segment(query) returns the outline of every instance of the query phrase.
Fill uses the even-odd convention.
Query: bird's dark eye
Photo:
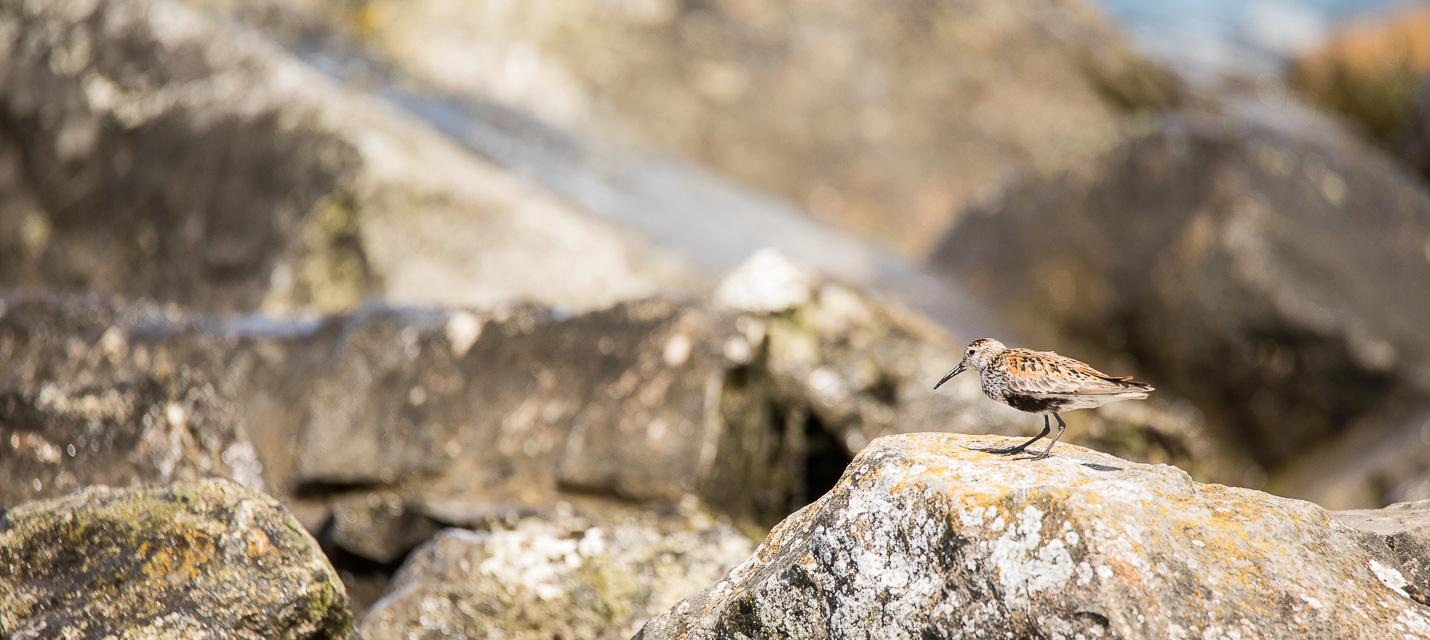
[[[967,352],[968,355],[973,355],[974,351],[973,349],[969,349]]]

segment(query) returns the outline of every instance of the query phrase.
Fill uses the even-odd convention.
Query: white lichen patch
[[[546,535],[528,535],[515,532],[493,532],[485,545],[490,555],[478,565],[478,571],[487,575],[515,581],[523,588],[535,594],[539,599],[550,600],[561,596],[564,590],[562,577],[571,570],[580,567],[582,563],[578,540]]]
[[[1400,571],[1394,568],[1382,564],[1376,560],[1372,559],[1369,563],[1369,568],[1379,581],[1399,594],[1408,598],[1409,596],[1405,589],[1409,583]]]
[[[598,527],[593,527],[585,532],[577,543],[577,550],[581,556],[592,557],[605,553],[606,548],[605,531]]]
[[[1061,539],[1054,539],[1044,542],[1041,534],[1044,512],[1029,504],[1020,512],[1005,533],[990,544],[990,560],[997,570],[1005,601],[1011,606],[1020,606],[1027,603],[1032,594],[1061,587],[1072,578],[1074,567],[1071,557]]]
[[[983,525],[985,514],[995,511],[993,508],[979,505],[971,508],[961,509],[958,512],[959,521],[964,528],[981,528]]]

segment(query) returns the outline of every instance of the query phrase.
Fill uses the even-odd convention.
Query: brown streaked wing
[[[1015,392],[1038,394],[1065,394],[1084,395],[1112,394],[1128,391],[1118,383],[1119,379],[1106,375],[1084,363],[1052,352],[1042,352],[1023,349],[1009,349],[999,355],[1007,374],[1007,382],[1009,389]]]

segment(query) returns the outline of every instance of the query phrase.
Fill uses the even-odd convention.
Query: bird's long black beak
[[[937,389],[949,380],[961,373],[965,370],[965,364],[962,362],[944,376],[935,384],[934,389]]]

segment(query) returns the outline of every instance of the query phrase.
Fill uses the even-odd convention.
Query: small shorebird
[[[1058,421],[1058,432],[1046,449],[1033,457],[1046,458],[1063,433],[1066,425],[1058,412],[1097,407],[1113,401],[1145,398],[1154,388],[1148,384],[1132,381],[1130,376],[1120,377],[1107,375],[1080,361],[1053,353],[1007,347],[999,341],[985,337],[973,341],[967,347],[962,361],[935,384],[935,389],[970,367],[978,372],[983,392],[990,398],[1025,412],[1044,414],[1044,427],[1041,433],[1018,446],[985,450],[995,454],[1016,454],[1050,433],[1049,415]]]

